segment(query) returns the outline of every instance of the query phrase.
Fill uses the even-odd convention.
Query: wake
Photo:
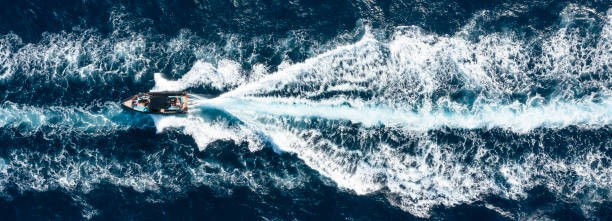
[[[286,65],[273,73],[244,75],[238,63],[220,62],[213,64],[198,60],[190,71],[174,82],[156,74],[154,90],[182,90],[197,87],[213,87],[227,92],[215,98],[195,97],[189,115],[185,117],[164,117],[155,121],[157,128],[178,127],[194,138],[201,151],[216,140],[229,140],[239,144],[246,142],[250,151],[256,151],[269,142],[279,150],[294,154],[312,169],[329,178],[339,187],[361,195],[382,191],[387,194],[389,202],[417,216],[427,217],[436,205],[449,206],[477,201],[492,194],[507,199],[522,199],[534,186],[543,185],[555,195],[568,201],[586,201],[585,208],[601,199],[609,198],[611,168],[600,162],[610,162],[609,154],[589,137],[567,136],[563,130],[568,127],[597,131],[607,137],[608,125],[612,124],[612,92],[609,86],[610,47],[612,36],[612,10],[605,15],[592,15],[584,8],[568,6],[561,15],[570,20],[576,15],[596,16],[604,23],[599,36],[586,38],[569,22],[556,31],[542,37],[536,45],[517,36],[494,33],[480,36],[478,41],[469,40],[470,30],[476,24],[469,24],[454,36],[440,36],[424,33],[417,27],[398,27],[389,39],[376,39],[367,29],[362,39],[352,44],[343,45],[296,64]],[[559,157],[546,148],[568,149],[572,154]],[[491,140],[491,133],[504,139]],[[572,190],[589,190],[585,195]],[[546,143],[552,139],[557,143]]]
[[[571,125],[594,126],[602,126],[612,123],[612,100],[606,98],[600,102],[580,102],[568,103],[559,101],[544,105],[532,107],[516,103],[508,105],[494,104],[479,107],[469,111],[460,111],[438,110],[434,111],[424,110],[414,111],[382,105],[350,105],[341,101],[329,102],[316,102],[287,98],[265,97],[231,97],[222,96],[212,99],[206,99],[200,98],[193,105],[202,107],[206,106],[220,108],[232,113],[239,118],[248,118],[252,120],[268,117],[319,118],[334,120],[345,120],[361,124],[367,127],[378,126],[385,126],[398,127],[410,130],[425,131],[447,127],[452,128],[463,128],[467,129],[484,128],[488,129],[501,128],[512,130],[516,132],[526,132],[540,127],[559,128]]]

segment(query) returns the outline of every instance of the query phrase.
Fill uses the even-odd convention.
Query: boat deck
[[[187,113],[188,109],[188,94],[183,92],[151,92],[149,93],[144,93],[135,95],[123,101],[122,104],[126,108],[143,113],[156,114],[178,114]]]

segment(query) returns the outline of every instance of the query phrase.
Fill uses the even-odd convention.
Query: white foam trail
[[[477,154],[465,154],[474,158],[467,164],[461,159],[466,155],[453,152],[456,146],[441,146],[426,140],[414,144],[416,155],[403,153],[404,148],[391,146],[383,142],[373,144],[367,149],[362,148],[358,150],[335,143],[316,129],[308,130],[282,129],[287,126],[280,126],[280,133],[271,126],[272,135],[275,141],[287,151],[294,152],[310,167],[329,177],[340,187],[349,189],[358,194],[368,194],[387,189],[390,202],[418,216],[428,217],[432,207],[440,204],[450,206],[474,201],[487,194],[493,194],[515,200],[525,199],[527,190],[538,185],[544,185],[556,194],[571,199],[576,199],[576,192],[566,190],[592,189],[588,193],[593,195],[593,203],[611,196],[598,194],[596,189],[609,189],[610,176],[612,172],[610,168],[589,168],[589,165],[604,160],[610,160],[602,153],[596,153],[570,162],[560,159],[554,159],[546,154],[531,154],[519,162],[508,159],[500,159],[494,154],[489,154],[490,148],[486,147],[484,141],[479,140],[475,147]],[[367,143],[380,134],[369,130],[359,130],[357,137],[348,139],[357,139]],[[568,181],[567,173],[575,173],[577,182]]]
[[[612,169],[605,164],[611,160],[604,150],[595,148],[568,158],[557,158],[540,150],[545,144],[543,136],[526,133],[542,127],[561,128],[570,125],[599,128],[609,125],[612,118],[612,94],[609,87],[612,26],[612,9],[602,16],[586,8],[570,5],[561,13],[564,21],[560,29],[540,38],[542,51],[534,54],[532,44],[511,33],[496,33],[478,36],[477,42],[467,38],[477,18],[454,36],[441,36],[425,33],[416,27],[399,27],[388,41],[380,40],[367,33],[357,43],[341,46],[297,64],[286,63],[278,72],[268,74],[258,80],[234,84],[241,86],[218,97],[198,103],[223,109],[265,133],[282,150],[294,153],[310,167],[342,187],[363,195],[383,190],[391,203],[417,216],[428,217],[433,206],[450,206],[477,201],[490,194],[517,200],[524,199],[529,189],[539,185],[545,186],[557,196],[570,201],[587,201],[583,205],[605,201],[611,197]],[[491,143],[476,132],[459,130],[459,144],[445,144],[425,131],[443,128],[505,128],[498,133],[514,132],[510,138],[516,140]],[[600,36],[583,36],[580,29],[573,25],[579,18],[587,22],[600,21],[604,23]],[[499,155],[516,150],[516,145],[524,145],[540,151],[518,154],[518,160]],[[453,98],[452,93],[473,92],[473,102]],[[320,122],[311,118],[345,120],[363,124],[358,126],[328,121]],[[189,82],[179,80],[175,86],[184,88],[193,87]],[[212,85],[211,78],[196,84]],[[465,153],[456,151],[469,146]],[[512,99],[516,94],[526,99]],[[512,214],[520,218],[525,214]],[[571,145],[581,145],[578,140]]]
[[[503,128],[521,132],[526,132],[539,127],[564,127],[569,125],[602,126],[612,123],[612,99],[605,99],[598,103],[590,102],[565,103],[560,101],[540,106],[528,106],[517,103],[506,105],[487,105],[471,111],[462,113],[446,111],[422,112],[413,112],[409,110],[382,106],[371,106],[367,105],[351,106],[336,102],[313,102],[305,100],[292,99],[248,97],[244,98],[234,98],[220,97],[200,103],[220,107],[242,118],[249,117],[255,120],[259,117],[272,116],[280,117],[284,116],[302,118],[315,117],[336,120],[348,120],[355,123],[361,123],[365,126],[376,126],[381,125],[405,128],[410,130],[425,131],[444,127],[473,129],[478,128]]]
[[[207,120],[192,113],[186,116],[162,116],[156,115],[152,116],[154,120],[158,133],[168,128],[181,128],[184,133],[192,136],[200,150],[203,150],[212,142],[220,140],[234,141],[238,145],[243,142],[247,142],[248,146],[251,151],[256,151],[261,149],[264,141],[260,139],[254,130],[243,124],[230,124],[229,122],[221,120]]]
[[[416,27],[398,27],[389,42],[378,40],[366,32],[362,39],[354,44],[344,45],[278,71],[270,74],[256,81],[252,81],[222,95],[230,97],[255,96],[260,97],[270,93],[281,94],[300,99],[345,99],[354,107],[353,101],[367,103],[373,106],[377,105],[398,106],[416,109],[420,111],[434,111],[441,102],[451,102],[455,111],[460,112],[469,108],[504,102],[512,95],[520,95],[535,98],[539,96],[549,98],[547,94],[534,93],[545,82],[559,82],[552,92],[562,100],[584,99],[585,88],[596,89],[603,95],[612,95],[606,82],[596,79],[609,77],[610,55],[609,24],[609,18],[600,38],[591,37],[587,39],[580,37],[579,32],[569,27],[561,29],[544,39],[542,45],[542,55],[534,54],[530,44],[511,34],[492,34],[481,36],[478,42],[467,40],[465,30],[452,37],[440,36],[425,33]],[[474,92],[474,101],[468,104],[450,99],[450,94],[462,91]],[[589,41],[598,41],[597,47],[587,47]],[[357,92],[370,93],[369,97],[359,96]],[[579,13],[581,9],[570,9],[568,13]],[[332,95],[328,92],[341,92]]]

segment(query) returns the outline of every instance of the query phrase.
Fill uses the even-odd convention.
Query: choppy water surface
[[[491,219],[502,220],[551,219],[571,220],[607,218],[612,210],[612,4],[605,2],[512,2],[501,4],[449,1],[434,2],[372,1],[352,2],[185,1],[133,3],[83,1],[69,7],[59,2],[11,3],[0,15],[0,212],[13,219],[127,219],[154,218],[265,219]],[[125,111],[117,101],[142,91],[185,90],[195,94],[193,106],[187,116],[151,116]]]

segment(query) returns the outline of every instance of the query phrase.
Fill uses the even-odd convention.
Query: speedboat
[[[185,92],[171,92],[167,91],[165,92],[156,92],[140,93],[122,101],[122,106],[131,110],[143,113],[150,114],[186,114],[188,111],[188,94]]]

